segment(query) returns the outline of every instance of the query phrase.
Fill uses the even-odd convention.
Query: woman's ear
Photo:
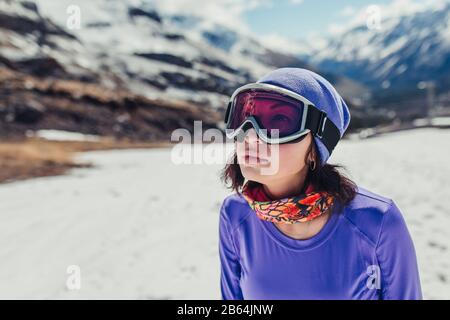
[[[313,141],[311,133],[306,134],[310,137],[310,141],[309,145],[305,154],[304,161],[306,165],[308,165],[310,161],[314,159],[314,150]]]
[[[311,137],[311,144],[310,149],[309,156],[308,160],[311,161],[315,161],[317,164],[319,161],[318,154],[317,152],[315,143],[312,134]]]

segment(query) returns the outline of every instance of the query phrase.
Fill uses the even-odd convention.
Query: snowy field
[[[76,169],[66,176],[43,178],[0,185],[0,298],[89,299],[219,299],[218,216],[222,200],[230,192],[222,186],[218,177],[222,165],[176,165],[171,162],[171,150],[166,149],[89,152],[79,156],[96,164],[94,169]],[[366,140],[347,140],[340,143],[329,162],[344,164],[350,176],[360,185],[380,194],[393,198],[404,214],[415,243],[418,256],[424,295],[426,299],[450,298],[450,166],[450,130],[420,129],[413,131],[405,131]],[[74,290],[68,290],[67,279],[73,279],[67,268],[73,265],[79,266],[81,288]]]

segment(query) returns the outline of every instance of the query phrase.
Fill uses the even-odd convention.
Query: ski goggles
[[[253,127],[261,140],[268,144],[279,144],[299,142],[310,132],[321,140],[327,148],[330,155],[340,138],[340,132],[333,122],[328,119],[326,113],[318,109],[314,104],[304,97],[287,89],[264,83],[250,83],[237,89],[231,96],[225,116],[226,132],[227,137],[236,140],[247,130]]]

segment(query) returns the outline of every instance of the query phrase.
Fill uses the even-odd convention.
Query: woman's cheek
[[[243,143],[235,142],[235,147],[236,153],[238,157],[238,159],[242,157],[244,155],[245,147]]]
[[[304,159],[304,155],[305,157],[304,151],[302,151],[298,144],[285,144],[283,145],[279,145],[278,150],[272,150],[271,157],[275,162],[277,157],[276,153],[278,152],[278,156],[279,170],[280,174],[285,173],[294,173],[299,171],[305,166]]]

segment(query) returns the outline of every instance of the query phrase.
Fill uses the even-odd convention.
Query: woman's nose
[[[245,134],[244,141],[248,143],[249,144],[256,143],[260,143],[259,137],[258,136],[254,128],[251,128],[245,132]]]

